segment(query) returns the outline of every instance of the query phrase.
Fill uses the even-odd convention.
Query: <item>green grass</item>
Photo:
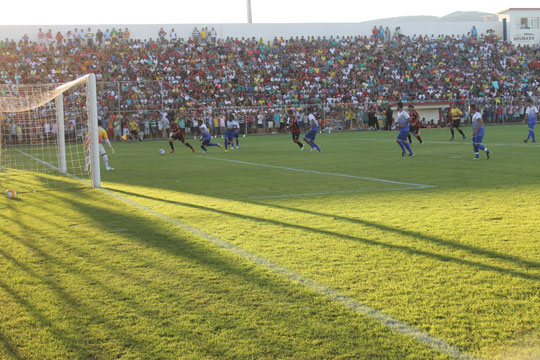
[[[321,284],[459,348],[464,352],[487,359],[532,359],[540,357],[540,240],[537,215],[540,211],[540,146],[519,141],[527,132],[524,126],[487,127],[484,142],[493,152],[493,159],[474,161],[469,139],[448,142],[449,130],[423,130],[424,146],[413,145],[415,158],[401,158],[394,132],[360,132],[321,134],[316,137],[324,153],[300,152],[287,135],[242,137],[240,149],[227,152],[212,146],[208,154],[194,153],[177,142],[175,154],[158,155],[159,148],[168,148],[166,141],[115,144],[116,154],[109,157],[115,172],[103,172],[103,187],[146,208],[134,207],[104,192],[92,189],[24,194],[14,201],[0,200],[0,358],[22,359],[85,358],[205,359],[444,359],[448,357],[407,336],[399,334],[325,296],[173,224],[176,219]],[[433,186],[425,187],[374,181],[366,177]],[[171,221],[156,216],[144,209],[167,216]]]

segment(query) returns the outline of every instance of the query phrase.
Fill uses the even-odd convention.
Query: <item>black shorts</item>
[[[138,131],[136,130],[131,130],[131,135],[133,136],[137,136],[138,135]]]
[[[420,129],[420,127],[418,126],[410,126],[410,131],[413,135],[417,135],[419,133]]]
[[[176,133],[171,136],[171,139],[175,140],[179,140],[179,141],[183,142],[185,141],[184,136],[183,134]]]
[[[299,139],[300,133],[301,132],[292,132],[292,137],[293,141],[297,141]]]
[[[461,120],[459,119],[457,120],[453,120],[452,123],[452,127],[457,128],[461,127],[460,126],[460,124]]]

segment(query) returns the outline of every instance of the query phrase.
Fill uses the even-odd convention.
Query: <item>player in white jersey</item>
[[[240,126],[239,121],[235,118],[234,117],[233,124],[233,136],[235,140],[237,150],[239,147],[239,142]],[[232,146],[232,143],[231,144]]]
[[[484,128],[482,117],[475,104],[471,104],[469,108],[471,113],[473,113],[472,119],[472,123],[473,137],[472,139],[475,156],[474,160],[479,158],[479,149],[486,152],[487,159],[489,159],[491,155],[491,151],[486,148],[482,143],[483,138],[485,133]]]
[[[198,120],[198,128],[200,133],[202,137],[201,140],[202,142],[201,147],[203,151],[203,153],[207,153],[208,150],[207,150],[206,146],[216,146],[221,148],[220,144],[211,143],[211,135],[207,128],[206,124],[204,124],[203,120]]]
[[[528,125],[529,132],[527,137],[524,141],[526,144],[531,137],[534,144],[536,142],[534,129],[537,119],[538,108],[537,107],[533,105],[532,99],[528,99],[527,102],[527,107],[524,116],[524,123],[525,121],[529,124]]]
[[[310,125],[310,129],[308,133],[304,136],[303,140],[309,145],[313,148],[309,151],[312,152],[315,150],[319,151],[317,152],[322,152],[322,151],[319,146],[315,143],[315,139],[318,129],[318,122],[314,114],[313,113],[313,109],[309,110],[308,120]]]
[[[234,119],[232,115],[229,115],[227,120],[226,123],[226,127],[224,135],[225,152],[226,151],[227,153],[228,149],[228,148],[230,144],[231,149],[234,149],[234,142],[233,142],[236,123],[237,123]]]

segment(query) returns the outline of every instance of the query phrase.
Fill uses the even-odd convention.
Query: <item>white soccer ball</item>
[[[7,189],[9,190],[6,190],[5,194],[8,199],[15,199],[17,197],[17,193],[16,191],[12,189]]]
[[[246,136],[244,133],[243,135],[244,139]]]
[[[163,155],[164,153],[165,155],[165,150],[164,149],[160,149],[159,152],[159,153]]]

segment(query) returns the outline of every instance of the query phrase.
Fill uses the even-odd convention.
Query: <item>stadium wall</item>
[[[440,35],[458,35],[467,34],[475,25],[480,35],[492,29],[497,35],[502,36],[502,22],[496,21],[468,22],[420,21],[412,22],[405,22],[401,20],[386,19],[357,23],[333,23],[255,24],[156,24],[152,25],[132,24],[84,25],[0,25],[0,39],[10,39],[20,40],[27,33],[31,41],[37,41],[39,27],[46,33],[50,28],[54,36],[59,30],[64,36],[70,30],[90,27],[93,31],[117,28],[128,28],[133,39],[156,39],[162,27],[168,34],[173,27],[178,37],[186,39],[190,37],[195,25],[199,30],[203,27],[216,30],[218,37],[224,39],[228,37],[237,38],[261,38],[266,41],[281,37],[285,38],[306,36],[370,36],[374,26],[389,27],[393,33],[396,27],[400,27],[402,34],[409,36],[418,35]]]

